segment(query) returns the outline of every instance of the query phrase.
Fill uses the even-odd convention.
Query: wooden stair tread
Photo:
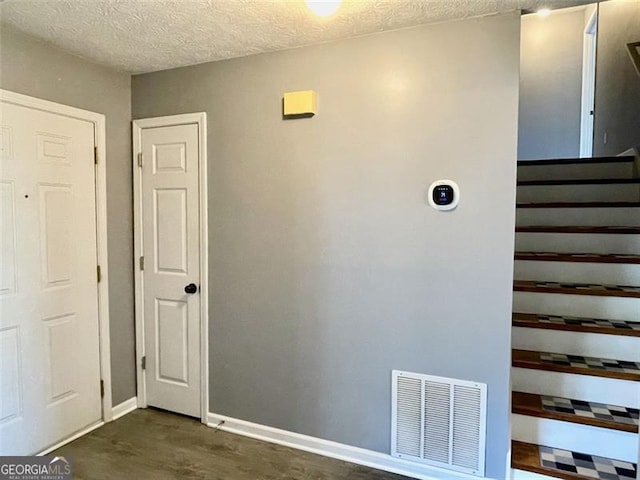
[[[624,254],[604,254],[582,253],[567,253],[545,252],[515,252],[515,260],[538,261],[565,262],[594,263],[605,263],[628,264],[640,264],[640,255]]]
[[[517,367],[548,371],[594,376],[625,380],[640,381],[640,363],[629,361],[588,357],[551,352],[543,352],[514,349],[512,353],[512,366]]]
[[[625,336],[640,337],[640,322],[631,322],[627,321],[574,317],[553,315],[518,313],[514,313],[512,318],[513,322],[513,326],[522,327],[555,330],[605,334]]]
[[[538,203],[534,202],[523,202],[515,204],[517,208],[532,209],[538,208],[542,209],[549,208],[629,208],[640,207],[640,202],[542,202]]]
[[[537,473],[567,480],[606,479],[613,478],[599,475],[595,472],[588,476],[577,473],[578,469],[567,463],[559,464],[550,460],[560,454],[564,458],[570,458],[569,462],[573,463],[577,458],[581,465],[593,465],[593,469],[588,470],[595,470],[594,460],[600,464],[604,463],[615,466],[619,480],[635,480],[637,472],[637,464],[602,458],[580,453],[563,450],[516,441],[512,441],[512,468]]]
[[[518,414],[541,418],[545,418],[634,433],[638,433],[638,409],[558,397],[518,392],[512,392],[512,412]]]
[[[549,159],[539,160],[521,160],[517,161],[517,167],[535,167],[547,165],[557,165],[580,164],[614,163],[634,163],[635,157],[633,156],[606,156],[602,157],[576,158]]]
[[[516,226],[515,232],[520,233],[555,233],[588,234],[640,234],[640,226],[554,226],[536,225],[534,226]]]
[[[588,179],[568,179],[524,180],[517,181],[517,186],[553,186],[576,185],[607,185],[630,184],[640,184],[640,178],[590,178]]]
[[[514,291],[541,293],[555,293],[577,295],[620,297],[640,298],[640,287],[632,286],[604,285],[563,282],[550,282],[536,281],[516,280],[514,283]]]

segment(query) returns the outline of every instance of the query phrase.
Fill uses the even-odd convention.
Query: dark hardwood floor
[[[303,480],[409,480],[405,477],[363,467],[305,452],[224,432],[203,425],[197,420],[153,409],[135,411],[86,435],[51,453],[71,458],[73,463],[73,478],[77,480],[110,480],[114,479],[153,480],[177,479],[190,480]]]

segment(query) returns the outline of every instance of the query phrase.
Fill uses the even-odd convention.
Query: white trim
[[[557,7],[550,5],[552,2],[547,2],[547,5],[551,6],[550,16],[556,16],[566,14],[572,14],[581,11],[585,10],[589,5],[579,5],[572,7],[562,8],[562,6],[557,6]],[[544,21],[546,17],[540,16],[537,11],[532,11],[523,15],[524,16],[534,16],[540,18],[541,21]]]
[[[136,361],[137,407],[146,409],[146,392],[144,372],[142,368],[142,360],[145,350],[145,344],[142,293],[144,289],[144,280],[139,268],[139,259],[143,251],[141,234],[142,226],[142,180],[137,161],[137,155],[141,150],[141,130],[135,120],[132,126],[132,149],[133,191],[133,216],[134,238],[134,307],[135,327]]]
[[[112,420],[116,420],[130,413],[138,408],[137,404],[138,400],[137,397],[133,397],[113,407],[112,412]]]
[[[401,475],[422,480],[476,480],[480,477],[399,459],[386,454],[301,434],[266,426],[209,412],[207,425],[216,429],[320,455]]]
[[[95,168],[96,196],[96,219],[97,261],[101,268],[101,280],[98,284],[98,310],[100,357],[100,374],[104,384],[104,395],[102,399],[102,417],[105,423],[112,419],[112,392],[110,352],[110,324],[109,309],[107,231],[106,153],[106,141],[105,116],[100,114],[0,89],[0,98],[3,102],[51,113],[93,123],[94,127],[94,144],[98,150],[99,161]]]
[[[559,477],[553,477],[533,472],[520,470],[516,469],[512,469],[510,479],[513,480],[555,480]]]
[[[584,31],[583,38],[582,73],[581,106],[580,145],[580,157],[591,157],[593,153],[593,143],[595,114],[590,113],[595,109],[594,97],[595,93],[595,83],[597,28],[598,8],[593,6],[593,11],[589,14]]]
[[[134,120],[132,129],[133,143],[132,159],[134,196],[134,230],[135,290],[136,358],[138,400],[137,404],[139,408],[146,408],[147,404],[145,382],[145,373],[141,366],[142,358],[145,354],[143,295],[144,277],[137,264],[139,258],[142,254],[142,178],[137,162],[137,156],[141,151],[141,133],[144,128],[162,127],[197,123],[199,136],[199,211],[200,239],[200,326],[201,422],[207,424],[209,395],[208,380],[208,320],[209,316],[208,305],[208,198],[207,165],[207,118],[205,112],[193,113]]]
[[[637,467],[640,466],[640,441],[638,441],[638,453],[636,463],[636,472],[637,470],[636,480],[640,480],[640,468]]]
[[[59,442],[36,454],[38,456],[43,456],[83,436],[104,425],[106,423],[102,421],[99,421],[79,431],[63,440]]]

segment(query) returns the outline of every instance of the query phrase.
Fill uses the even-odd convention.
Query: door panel
[[[198,284],[200,277],[199,213],[199,144],[197,123],[165,127],[145,128],[141,130],[141,144],[143,157],[142,176],[142,238],[145,267],[143,274],[143,298],[146,366],[145,381],[147,404],[195,417],[200,417],[200,320],[199,293],[187,294],[184,287],[191,283]]]
[[[38,452],[101,420],[98,305],[97,301],[95,184],[93,154],[94,130],[93,123],[2,102],[0,190],[2,200],[0,226],[0,261],[1,267],[0,300],[0,455],[26,455]]]
[[[76,327],[75,322],[75,315],[64,315],[43,320],[47,332],[48,370],[48,382],[49,387],[48,402],[49,405],[62,400],[75,394],[73,377],[74,345],[73,338]]]
[[[154,232],[155,237],[154,242],[156,246],[155,263],[155,273],[174,274],[187,275],[187,218],[186,203],[187,193],[186,189],[155,189],[154,213],[156,228]]]
[[[14,184],[10,181],[2,181],[0,184],[0,207],[1,211],[0,216],[0,228],[2,247],[0,259],[2,260],[2,269],[0,279],[0,296],[14,294],[16,282],[16,252],[15,229],[15,201]]]
[[[186,302],[156,299],[156,337],[157,379],[161,381],[173,382],[188,386],[188,306]]]
[[[167,173],[171,172],[184,173],[186,166],[186,143],[182,142],[177,143],[170,143],[158,145],[155,146],[153,159],[154,173]]]
[[[58,287],[71,282],[71,265],[73,264],[71,256],[71,242],[69,226],[72,220],[70,216],[72,209],[72,194],[70,185],[39,185],[40,206],[39,215],[40,220],[41,260],[41,271],[43,275],[43,284],[44,288]]]
[[[0,368],[2,372],[2,395],[0,398],[0,426],[20,416],[22,408],[21,395],[22,386],[21,383],[22,374],[21,376],[19,357],[20,353],[18,331],[17,326],[0,331]]]

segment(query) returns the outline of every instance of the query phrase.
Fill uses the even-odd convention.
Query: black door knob
[[[198,291],[198,287],[196,284],[192,283],[191,283],[184,287],[184,289],[185,293],[190,294],[194,294]]]

